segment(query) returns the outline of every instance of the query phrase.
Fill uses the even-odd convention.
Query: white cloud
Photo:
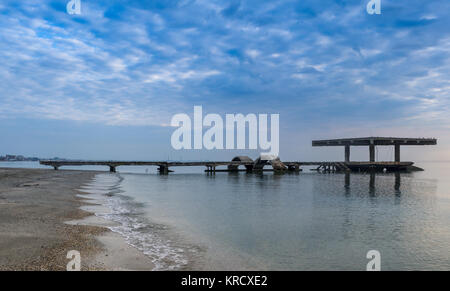
[[[261,52],[257,50],[253,49],[248,49],[250,50],[246,50],[246,54],[252,58],[254,59],[258,57],[259,55],[260,57]]]

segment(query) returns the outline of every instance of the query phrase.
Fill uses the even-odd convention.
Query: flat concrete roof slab
[[[312,140],[312,146],[347,146],[345,145],[354,146],[364,146],[375,145],[379,146],[410,145],[418,146],[417,145],[437,145],[437,139],[433,138],[410,138],[388,137],[363,137],[361,138],[346,138],[338,139],[316,140]]]

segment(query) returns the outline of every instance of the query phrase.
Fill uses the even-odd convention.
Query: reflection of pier
[[[395,172],[394,176],[395,178],[394,189],[397,191],[399,191],[401,186],[401,176],[400,172]],[[378,175],[374,172],[372,172],[370,173],[369,182],[369,187],[370,191],[373,191],[375,188],[376,175]],[[350,189],[351,177],[352,174],[349,172],[347,172],[346,171],[344,181],[345,179],[345,187],[346,189]]]
[[[361,138],[312,141],[313,146],[345,146],[345,161],[329,162],[306,162],[292,161],[282,162],[278,157],[262,156],[255,160],[245,156],[240,156],[236,157],[230,161],[209,161],[187,162],[159,161],[97,161],[45,160],[40,161],[41,164],[50,166],[57,170],[61,167],[66,166],[104,166],[109,168],[110,172],[116,172],[116,168],[122,166],[156,166],[161,174],[167,174],[172,171],[168,168],[179,167],[206,167],[206,172],[210,173],[223,172],[236,172],[240,171],[253,172],[269,171],[282,172],[298,172],[302,171],[302,167],[314,167],[316,171],[331,172],[375,172],[379,171],[390,172],[421,170],[421,169],[413,166],[414,162],[400,162],[400,146],[432,145],[437,143],[436,139],[427,139],[369,137],[371,138]],[[375,146],[395,146],[395,161],[391,162],[387,162],[375,161]],[[364,162],[350,161],[350,146],[369,146],[369,151],[370,161]],[[268,165],[270,169],[263,169]],[[220,169],[217,167],[225,167]]]

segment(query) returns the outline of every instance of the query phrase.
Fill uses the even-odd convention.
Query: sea
[[[119,167],[117,173],[109,173],[105,167],[68,167],[65,169],[90,170],[99,171],[94,179],[82,187],[81,191],[103,197],[102,202],[108,211],[98,212],[97,216],[116,222],[110,229],[124,237],[127,242],[149,257],[154,263],[157,270],[365,270],[372,257],[367,254],[373,250],[379,252],[381,270],[450,270],[450,162],[424,162],[415,164],[425,169],[422,173],[319,173],[307,170],[296,174],[276,174],[272,172],[254,173],[217,173],[213,175],[205,173],[203,168],[174,168],[175,172],[165,175],[159,175],[155,167]],[[0,167],[33,168],[47,168],[35,162],[0,162]]]

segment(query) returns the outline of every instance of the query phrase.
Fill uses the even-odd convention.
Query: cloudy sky
[[[67,0],[0,0],[0,154],[11,153],[50,157],[56,156],[91,159],[210,159],[234,156],[237,152],[174,151],[170,145],[170,137],[174,129],[167,126],[174,114],[182,112],[192,114],[194,105],[201,105],[206,113],[280,113],[281,158],[309,160],[342,158],[339,150],[311,149],[310,139],[359,136],[388,136],[439,137],[439,146],[408,150],[405,157],[416,160],[433,159],[450,159],[450,15],[450,2],[446,0],[382,0],[382,15],[368,15],[366,11],[367,0],[246,0],[189,0],[107,1],[81,0],[81,15],[69,15],[66,11]],[[365,150],[355,151],[355,158],[366,158]],[[393,153],[388,148],[384,153],[387,160]]]

